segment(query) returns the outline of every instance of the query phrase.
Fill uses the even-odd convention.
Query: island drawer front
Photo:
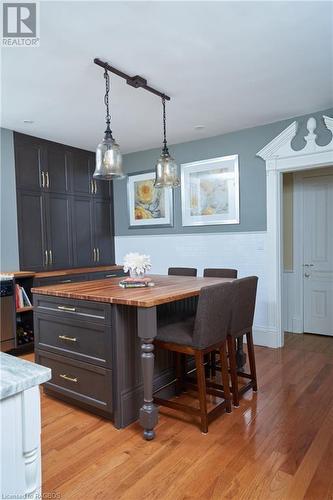
[[[69,356],[75,359],[103,366],[111,367],[111,357],[112,343],[110,327],[106,325],[76,319],[70,319],[55,315],[39,313],[35,315],[35,339],[37,348],[48,350],[65,356]]]
[[[127,274],[121,269],[119,270],[112,270],[106,271],[100,272],[102,271],[90,273],[89,279],[92,280],[107,279],[126,276],[129,274]]]
[[[96,323],[110,323],[111,312],[109,304],[97,302],[80,300],[68,299],[60,297],[41,295],[34,295],[34,311],[37,312],[57,314],[58,315],[67,318],[75,318],[85,320]]]
[[[53,277],[35,278],[33,282],[33,286],[35,287],[39,287],[52,285],[57,284],[67,284],[73,282],[78,282],[85,281],[89,280],[89,276],[86,274],[75,274],[73,275],[65,275]]]
[[[52,379],[44,384],[45,387],[71,398],[71,399],[108,412],[112,412],[112,372],[111,370],[74,360],[58,355],[40,350],[37,350],[36,354],[37,362],[42,365],[48,367],[52,370]]]

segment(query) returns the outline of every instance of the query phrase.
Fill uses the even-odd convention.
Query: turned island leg
[[[158,421],[158,408],[153,402],[153,383],[154,361],[154,349],[153,340],[156,336],[157,332],[157,326],[156,307],[150,308],[138,308],[137,313],[137,319],[138,335],[141,340],[141,354],[144,394],[144,398],[143,405],[140,410],[139,421],[144,430],[143,436],[147,440],[152,440],[155,436],[154,428]]]

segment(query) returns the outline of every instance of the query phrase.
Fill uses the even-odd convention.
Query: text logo
[[[3,3],[3,31],[2,44],[3,46],[20,47],[33,47],[39,45],[39,39],[37,31],[37,4],[36,3]]]

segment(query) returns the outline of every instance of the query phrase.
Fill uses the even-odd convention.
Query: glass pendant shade
[[[177,187],[181,184],[178,175],[178,167],[175,161],[168,152],[163,151],[156,164],[155,188],[173,187]]]
[[[111,180],[117,177],[122,177],[124,176],[122,168],[122,157],[119,146],[115,141],[110,135],[106,133],[105,137],[100,144],[98,144],[96,151],[96,164],[95,171],[93,175],[94,179],[107,180]]]

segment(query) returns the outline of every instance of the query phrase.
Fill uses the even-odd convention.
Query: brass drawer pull
[[[75,377],[71,377],[65,374],[60,374],[60,377],[68,381],[76,383],[78,382],[78,379]]]
[[[73,342],[77,342],[77,338],[73,337],[69,337],[65,335],[60,335],[57,337],[61,340],[63,340]]]
[[[58,309],[64,311],[75,312],[76,310],[76,308],[74,307],[62,306],[58,306]]]

